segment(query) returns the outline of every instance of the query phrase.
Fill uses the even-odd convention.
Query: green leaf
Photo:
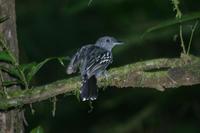
[[[21,81],[17,80],[15,81],[5,81],[3,82],[3,86],[9,86],[21,84]]]
[[[48,58],[38,64],[34,63],[31,63],[27,65],[21,66],[23,71],[23,72],[27,70],[27,72],[26,77],[28,82],[30,82],[35,74],[44,66],[42,65],[45,65],[48,61],[53,60],[58,60],[60,64],[64,66],[64,60],[69,60],[69,57],[51,57],[53,58]]]
[[[60,58],[58,58],[59,63],[63,66],[65,66],[63,60]]]
[[[59,57],[57,58],[59,62],[62,66],[65,66],[64,61],[69,60],[71,59],[68,57]]]
[[[26,73],[30,71],[33,67],[37,65],[36,62],[34,62],[27,64],[23,64],[19,65],[19,68],[24,72],[22,73]]]
[[[0,18],[0,23],[2,23],[9,19],[9,17],[7,16],[3,17]]]
[[[44,133],[44,129],[40,126],[37,127],[33,129],[32,129],[30,133]]]
[[[16,67],[12,66],[8,68],[3,66],[0,66],[0,69],[6,72],[12,76],[13,76],[21,80],[22,80],[22,77],[19,71]]]
[[[0,61],[9,62],[13,63],[14,62],[12,58],[8,53],[9,52],[3,51],[1,51],[0,54]]]
[[[44,65],[49,61],[55,58],[48,58],[38,64],[32,66],[31,70],[29,71],[26,77],[27,77],[27,81],[30,82],[35,74],[41,69],[43,65]]]
[[[173,19],[167,20],[163,22],[148,29],[143,33],[142,37],[143,37],[147,34],[153,31],[159,30],[164,28],[168,28],[167,27],[182,23],[198,19],[200,18],[200,12],[195,12],[197,13],[193,13],[183,16],[182,19]]]

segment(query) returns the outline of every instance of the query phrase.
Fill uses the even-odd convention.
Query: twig
[[[55,97],[53,97],[52,101],[53,105],[52,116],[55,117],[56,107],[57,98]]]
[[[24,124],[26,125],[24,126],[28,126],[29,125],[24,114],[24,110],[22,114]]]
[[[33,108],[32,103],[30,103],[29,106],[32,114],[35,114],[35,110]]]
[[[184,45],[183,35],[182,28],[182,24],[180,24],[179,29],[179,34],[181,42],[181,46],[183,50],[183,53],[186,54],[185,43]]]
[[[193,27],[192,28],[191,34],[188,47],[187,52],[187,56],[189,54],[190,50],[193,37],[194,33],[199,22],[200,21],[196,21]]]
[[[181,21],[182,17],[182,13],[179,7],[180,1],[178,0],[171,0],[174,7],[173,10],[174,11],[176,12],[176,16],[175,16],[177,20],[178,18],[179,24],[180,22],[179,29],[179,34],[181,42],[181,46],[183,50],[183,53],[186,54],[185,43],[184,45],[183,34]]]

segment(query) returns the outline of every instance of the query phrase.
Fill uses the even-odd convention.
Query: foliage
[[[178,1],[180,0],[171,0],[174,7],[173,10],[174,11],[176,12],[176,19],[168,20],[159,24],[148,29],[143,33],[142,38],[147,34],[153,31],[157,30],[171,26],[178,24],[179,26],[179,35],[181,43],[180,45],[181,45],[183,52],[183,54],[188,55],[189,55],[191,45],[194,33],[197,27],[199,21],[197,20],[200,19],[200,13],[198,12],[194,13],[184,16],[183,15],[179,7],[180,2]],[[191,27],[191,32],[190,39],[188,45],[187,52],[186,50],[185,41],[184,43],[183,34],[183,29],[182,25],[184,22],[193,21],[195,20],[196,20],[196,21],[192,28]]]
[[[40,126],[37,127],[33,129],[32,129],[30,133],[44,133],[44,129]]]
[[[159,30],[166,28],[170,28],[172,26],[177,25],[181,23],[183,24],[184,23],[191,21],[195,21],[199,19],[200,19],[200,12],[197,12],[189,14],[183,16],[181,20],[173,19],[165,20],[164,22],[160,22],[158,25],[153,26],[149,28],[143,33],[142,37],[144,37],[151,32]]]
[[[6,87],[16,85],[21,85],[23,88],[28,89],[33,78],[42,67],[48,62],[52,60],[58,60],[61,65],[65,65],[63,61],[69,59],[66,57],[56,57],[48,58],[38,63],[35,62],[27,64],[19,64],[19,63],[14,56],[12,52],[8,47],[6,44],[6,41],[2,38],[4,37],[0,37],[0,45],[3,51],[0,52],[0,61],[4,62],[6,64],[0,66],[0,71],[5,72],[13,77],[15,79],[12,81],[6,81],[2,79],[3,80],[2,83],[3,87]],[[2,74],[1,72],[0,74]],[[1,77],[3,77],[2,75]]]

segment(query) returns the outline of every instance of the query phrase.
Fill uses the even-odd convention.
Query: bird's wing
[[[79,49],[73,57],[72,57],[67,69],[67,74],[71,74],[76,72],[78,68],[81,64],[81,63],[85,56],[86,51],[87,52],[89,47],[91,47],[91,45],[85,45],[87,46],[83,46],[80,50]]]
[[[71,60],[68,66],[66,72],[68,73],[66,74],[71,74],[75,72],[76,72],[77,69],[79,64],[79,58],[78,60],[79,56],[79,53],[77,52],[71,59]]]
[[[86,70],[87,75],[90,76],[95,75],[100,72],[105,70],[110,63],[112,63],[112,53],[104,49],[97,47],[94,48],[94,49],[90,51],[87,59]]]

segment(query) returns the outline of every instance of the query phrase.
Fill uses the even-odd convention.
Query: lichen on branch
[[[117,68],[113,68],[108,71],[109,75],[107,78],[101,77],[98,80],[98,86],[101,87],[113,86],[121,88],[128,87],[141,87],[154,88],[158,90],[163,91],[168,88],[174,88],[182,86],[186,86],[198,84],[200,83],[200,57],[190,56],[186,55],[181,58],[167,58],[157,59],[139,62],[122,66]],[[18,89],[14,90],[8,92],[9,97],[7,98],[0,95],[0,110],[6,110],[10,108],[14,108],[37,102],[51,98],[61,94],[70,93],[77,91],[81,87],[81,82],[80,77],[72,77],[72,78],[60,80],[46,85],[30,88],[32,89],[22,90]]]

